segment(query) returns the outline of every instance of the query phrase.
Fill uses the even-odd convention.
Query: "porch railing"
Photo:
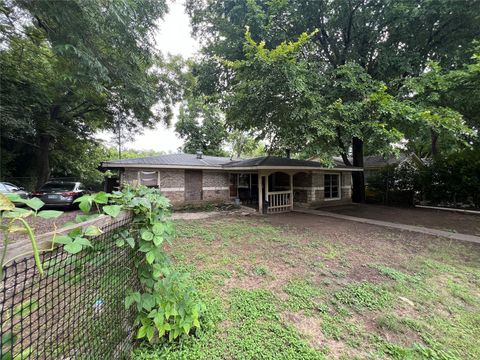
[[[280,191],[276,192],[268,192],[268,201],[269,203],[267,213],[274,213],[287,212],[291,210],[291,206],[292,196],[290,191]]]

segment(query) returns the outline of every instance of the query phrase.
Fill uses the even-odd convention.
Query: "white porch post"
[[[262,214],[263,212],[263,196],[262,191],[262,176],[260,172],[258,172],[258,205],[259,213]]]
[[[294,174],[290,173],[290,208],[293,212],[293,175]]]

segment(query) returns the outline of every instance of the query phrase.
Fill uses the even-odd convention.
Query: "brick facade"
[[[332,169],[332,171],[324,171],[302,172],[294,174],[293,178],[294,206],[315,207],[349,203],[351,202],[352,188],[352,181],[351,172],[339,172]],[[169,198],[174,205],[180,205],[185,203],[185,170],[181,169],[126,169],[121,175],[121,182],[134,185],[138,184],[139,175],[139,171],[159,171],[160,189],[165,196]],[[231,200],[230,195],[230,174],[225,171],[202,170],[202,189],[201,200],[194,202],[228,202]],[[325,199],[325,186],[324,181],[326,173],[331,174],[340,174],[339,178],[340,182],[339,187],[340,199]],[[277,174],[276,180],[280,188],[285,181],[289,180],[289,176],[282,176]],[[284,185],[289,188],[289,182]]]
[[[203,200],[209,202],[228,202],[230,199],[230,188],[229,173],[225,172],[207,171],[203,171]]]

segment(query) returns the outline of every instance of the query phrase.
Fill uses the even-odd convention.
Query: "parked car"
[[[26,199],[29,197],[29,194],[21,187],[8,182],[0,182],[0,193],[5,194],[18,194],[21,198]],[[15,202],[13,203],[17,206],[21,206],[24,204],[22,203]]]
[[[74,200],[88,192],[81,182],[77,182],[55,181],[51,181],[46,183],[38,190],[32,193],[32,197],[36,197],[43,201],[47,206],[56,207],[68,207],[72,208],[77,204],[74,204]]]

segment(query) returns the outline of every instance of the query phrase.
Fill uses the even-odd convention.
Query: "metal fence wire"
[[[125,219],[110,224],[102,228],[103,234],[91,240],[93,247],[74,255],[69,254],[58,248],[41,256],[45,271],[43,277],[39,272],[32,257],[13,262],[5,267],[0,290],[0,306],[1,338],[0,359],[116,359],[127,358],[131,350],[134,334],[133,324],[135,316],[134,310],[125,310],[124,299],[128,290],[139,288],[134,265],[135,255],[129,246],[117,247],[115,243],[117,234],[121,231],[131,227],[131,219]]]

